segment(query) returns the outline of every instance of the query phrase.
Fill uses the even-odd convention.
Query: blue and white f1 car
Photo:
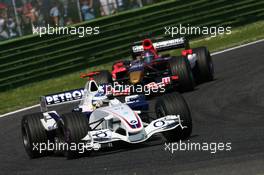
[[[75,90],[53,95],[45,96],[41,97],[41,106],[42,112],[24,116],[22,120],[22,131],[23,143],[26,151],[30,158],[34,158],[44,156],[50,151],[63,153],[68,158],[73,158],[81,154],[85,148],[86,153],[93,150],[98,150],[103,147],[108,146],[113,146],[118,141],[133,144],[147,141],[153,135],[161,132],[168,141],[175,141],[188,138],[192,131],[192,122],[189,108],[182,96],[177,93],[164,95],[157,100],[155,106],[155,111],[151,112],[147,101],[145,101],[144,96],[136,95],[125,97],[125,102],[123,103],[117,99],[112,97],[106,96],[93,80],[88,81],[83,91]],[[52,110],[48,111],[48,107],[74,101],[80,101],[79,106],[69,113],[64,114],[60,114],[56,111]]]

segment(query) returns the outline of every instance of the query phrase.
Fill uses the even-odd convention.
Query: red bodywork
[[[101,72],[99,72],[93,71],[95,72],[86,73],[82,73],[80,74],[80,78],[84,78],[88,77],[89,80],[92,80],[94,75],[96,75],[100,73]]]
[[[143,46],[144,51],[149,51],[153,53],[155,57],[156,58],[160,57],[159,56],[156,49],[155,49],[151,40],[149,39],[145,39],[142,44]]]
[[[155,58],[155,59],[159,57],[158,53],[154,46],[153,45],[152,41],[150,39],[147,39],[143,40],[142,44],[144,51],[148,51],[152,52]],[[116,79],[116,75],[117,73],[127,71],[127,70],[123,62],[124,61],[119,61],[115,63],[114,62],[112,74],[113,79]]]
[[[112,74],[113,79],[116,79],[116,74],[120,72],[123,72],[127,70],[125,66],[123,61],[119,61],[115,63],[114,63],[113,67]]]
[[[193,54],[193,53],[192,49],[187,49],[189,50],[184,50],[182,51],[182,55],[183,57],[187,57],[188,54]]]

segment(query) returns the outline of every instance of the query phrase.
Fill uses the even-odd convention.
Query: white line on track
[[[217,55],[223,53],[234,50],[245,47],[251,45],[258,44],[256,43],[264,42],[264,39],[260,39],[262,40],[259,40],[245,44],[238,46],[226,49],[221,51],[215,52],[210,55],[214,56],[212,55]]]
[[[251,45],[258,44],[256,43],[264,42],[264,39],[260,39],[262,40],[259,40],[245,44],[238,46],[226,49],[221,51],[215,52],[211,54],[212,56],[215,55],[221,54],[227,52],[241,48]],[[21,109],[11,112],[1,115],[0,114],[0,118],[11,115],[21,112],[35,108],[41,106],[38,104],[36,105],[35,105]]]
[[[0,114],[0,118],[11,115],[21,112],[35,108],[41,106],[38,104],[36,105],[35,105],[21,109],[11,112],[1,115]]]

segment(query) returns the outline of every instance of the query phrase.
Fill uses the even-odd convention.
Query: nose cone
[[[133,71],[135,72],[130,72],[129,79],[130,77],[130,81],[132,84],[136,84],[140,82],[141,82],[142,79],[144,74],[143,71]]]

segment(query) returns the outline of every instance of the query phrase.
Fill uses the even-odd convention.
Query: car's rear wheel
[[[187,139],[191,134],[192,130],[192,120],[190,111],[188,106],[181,94],[177,93],[173,93],[171,94],[167,94],[163,96],[158,99],[155,106],[155,110],[157,118],[159,118],[163,117],[167,115],[178,115],[180,116],[181,124],[184,128],[180,126],[176,127],[175,129],[163,132],[164,137],[170,142]]]
[[[194,48],[193,51],[197,56],[197,63],[195,69],[197,73],[196,78],[197,76],[197,81],[200,83],[204,82],[211,81],[214,79],[214,67],[212,59],[210,53],[206,47],[201,47],[197,48]]]
[[[47,144],[48,139],[47,132],[40,121],[43,117],[42,113],[36,113],[34,114],[23,116],[21,124],[22,132],[22,136],[24,147],[27,153],[30,158],[35,158],[39,157],[46,156],[48,151],[46,150],[40,150],[40,146],[42,148],[49,146]]]
[[[170,66],[172,75],[177,75],[179,78],[179,89],[181,92],[190,91],[194,89],[195,85],[195,84],[192,72],[189,61],[186,58],[182,57],[172,57],[172,59],[170,61]]]
[[[63,142],[67,144],[68,144],[68,149],[64,151],[64,155],[69,159],[71,159],[76,158],[80,156],[80,152],[84,153],[85,148],[81,146],[85,144],[85,142],[81,140],[86,136],[89,130],[89,126],[87,117],[83,114],[78,112],[74,112],[70,113],[64,114],[62,116],[62,121],[64,122],[59,122],[58,127],[58,131],[59,135],[58,138],[63,138]],[[71,148],[75,148],[76,146],[76,149],[71,149],[70,150],[70,146],[72,146]]]

